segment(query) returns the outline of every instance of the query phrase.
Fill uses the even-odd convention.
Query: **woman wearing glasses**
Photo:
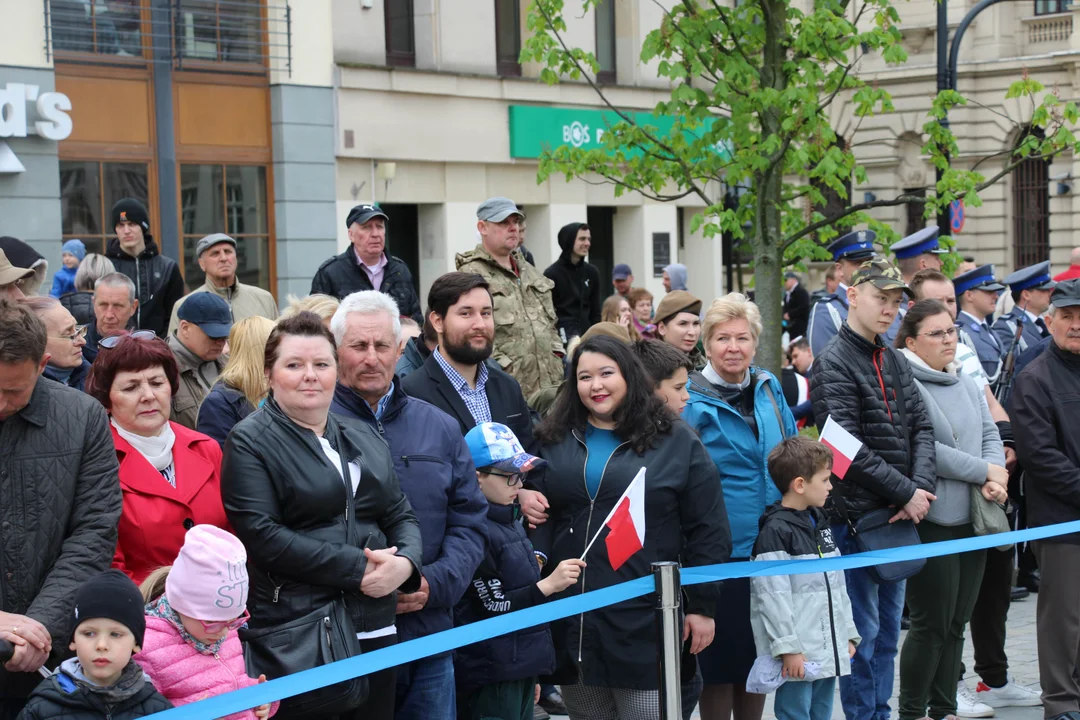
[[[1002,441],[979,388],[969,376],[957,372],[954,361],[958,339],[952,316],[940,301],[928,299],[916,303],[904,316],[895,344],[907,358],[934,428],[937,468],[936,499],[931,503],[929,513],[916,527],[923,543],[973,537],[972,511],[974,502],[1006,503],[1007,475]],[[901,651],[899,713],[901,720],[914,720],[925,717],[942,718],[956,715],[956,682],[960,672],[964,629],[972,614],[983,576],[986,550],[930,558],[921,572],[907,581],[906,599],[912,624]],[[979,488],[981,495],[972,494],[972,488]]]
[[[229,530],[220,494],[221,448],[207,436],[169,421],[171,399],[178,386],[177,362],[165,342],[146,330],[127,336],[107,337],[100,342],[102,349],[92,365],[85,390],[100,402],[109,414],[124,500],[114,565],[140,584],[156,568],[172,564],[183,544],[186,531],[195,525],[206,524]]]
[[[45,324],[47,331],[46,353],[48,357],[47,364],[43,374],[50,379],[81,391],[83,390],[90,365],[83,356],[82,349],[86,343],[87,325],[77,325],[74,316],[57,300],[51,297],[35,296],[24,301],[33,313]]]

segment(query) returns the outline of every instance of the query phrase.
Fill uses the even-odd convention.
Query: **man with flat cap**
[[[1006,354],[1011,348],[1019,326],[1023,327],[1017,348],[1017,355],[1036,345],[1050,334],[1042,317],[1050,306],[1050,297],[1055,284],[1050,275],[1050,262],[1046,261],[1017,271],[1006,277],[1003,282],[1009,286],[1015,306],[1009,313],[998,318],[991,328]]]
[[[196,259],[205,276],[205,283],[180,300],[174,306],[169,327],[170,334],[176,331],[179,325],[178,311],[184,301],[194,293],[211,292],[223,298],[229,305],[234,323],[253,316],[261,316],[275,321],[279,314],[277,305],[271,293],[259,287],[242,283],[237,278],[238,259],[236,249],[237,241],[225,233],[213,233],[200,239],[195,247]]]
[[[834,268],[839,284],[835,292],[824,297],[811,310],[807,333],[814,356],[819,355],[827,344],[835,337],[848,315],[848,304],[847,291],[849,279],[862,263],[875,256],[874,243],[877,234],[870,230],[859,230],[847,234],[830,243],[826,248],[832,255],[835,263]]]
[[[191,295],[180,307],[178,329],[168,337],[168,344],[176,359],[179,371],[179,386],[172,399],[171,420],[192,430],[196,429],[199,409],[204,399],[218,379],[226,361],[223,352],[232,324],[232,316],[227,302],[217,294],[204,292]]]
[[[988,319],[994,314],[998,297],[1004,286],[994,278],[993,265],[984,265],[953,278],[958,308],[956,323],[960,339],[977,354],[993,389],[997,384],[1002,364],[1002,358],[1006,350],[992,331]]]
[[[562,357],[565,351],[556,328],[556,318],[552,298],[554,283],[525,261],[518,249],[520,243],[519,224],[523,215],[512,200],[504,197],[493,197],[480,204],[477,213],[477,228],[481,241],[473,250],[456,256],[457,271],[480,274],[489,284],[494,303],[495,340],[492,358],[521,385],[522,392],[532,405],[537,393],[554,389],[561,383],[564,375]]]
[[[423,318],[411,271],[403,260],[386,252],[387,222],[389,217],[374,204],[360,204],[351,209],[346,219],[350,245],[344,252],[325,261],[318,269],[313,279],[310,293],[328,295],[341,299],[355,292],[366,290],[377,290],[394,298],[403,317],[410,317],[419,325],[423,325]]]

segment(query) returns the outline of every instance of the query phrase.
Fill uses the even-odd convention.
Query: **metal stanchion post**
[[[660,680],[659,689],[661,720],[681,720],[681,656],[682,630],[679,618],[681,587],[678,562],[658,562],[651,565],[656,587],[656,623],[658,635],[658,652]]]

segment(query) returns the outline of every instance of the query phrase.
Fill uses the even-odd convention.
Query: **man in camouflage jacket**
[[[552,299],[553,283],[525,260],[516,248],[518,244],[518,225],[523,216],[512,201],[506,198],[496,197],[485,201],[478,209],[478,227],[482,240],[474,250],[456,255],[456,266],[459,271],[479,274],[489,283],[494,305],[495,341],[492,357],[508,373],[518,381],[526,398],[530,398],[539,391],[556,387],[562,382],[564,371],[561,356],[565,351],[556,329],[556,319]]]

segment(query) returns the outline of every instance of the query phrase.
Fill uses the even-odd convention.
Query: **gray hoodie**
[[[979,388],[969,376],[956,373],[953,366],[942,372],[933,370],[913,352],[903,349],[923,399],[934,429],[938,478],[935,493],[937,499],[932,502],[926,519],[939,525],[954,526],[971,522],[971,485],[981,486],[986,481],[989,464],[1004,466],[1005,461],[1002,441]]]

